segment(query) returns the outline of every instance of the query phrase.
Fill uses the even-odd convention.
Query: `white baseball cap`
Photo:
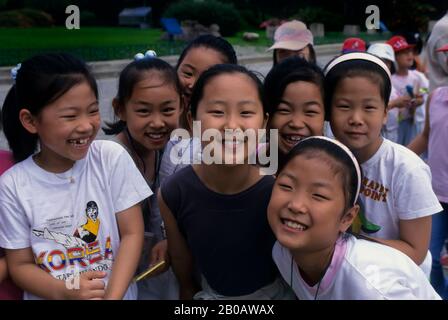
[[[392,46],[386,43],[377,43],[370,45],[367,51],[367,52],[376,56],[380,58],[388,60],[392,62],[395,62],[395,55]]]

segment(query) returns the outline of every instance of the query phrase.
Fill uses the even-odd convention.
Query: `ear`
[[[126,122],[126,115],[123,109],[124,109],[120,104],[118,99],[116,98],[115,97],[112,101],[112,105],[114,110],[115,115],[121,120]]]
[[[360,208],[358,204],[356,204],[345,213],[342,218],[341,218],[339,231],[342,233],[346,232],[348,229],[352,224],[354,220],[357,216]]]
[[[386,125],[388,117],[388,106],[385,107],[385,112],[382,123],[384,125]]]
[[[19,112],[19,119],[23,127],[29,132],[33,134],[37,134],[37,117],[33,116],[29,110],[25,109],[21,109]]]
[[[269,119],[269,114],[267,113],[265,113],[263,123],[263,127],[261,128],[266,129],[267,127],[267,126]]]

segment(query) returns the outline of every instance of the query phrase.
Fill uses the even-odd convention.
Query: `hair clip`
[[[21,67],[21,63],[20,63],[18,64],[17,65],[17,66],[11,69],[11,78],[15,81],[17,77],[18,71],[19,71]]]
[[[149,59],[150,59],[158,56],[154,50],[149,50],[144,53],[146,54],[141,53],[137,53],[134,57],[134,60]]]

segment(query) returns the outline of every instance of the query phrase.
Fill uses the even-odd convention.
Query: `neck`
[[[352,151],[359,163],[360,164],[362,164],[370,159],[378,151],[381,146],[383,139],[380,135],[379,138],[374,142],[372,144],[361,150],[352,150]]]
[[[330,266],[334,251],[335,247],[335,244],[318,251],[314,252],[303,252],[291,251],[294,260],[298,267],[303,279],[304,279],[309,286],[314,286],[321,281],[325,274],[328,267]]]
[[[130,141],[130,135],[126,134],[125,132],[121,132],[121,133],[117,135],[117,139],[124,144],[131,153],[131,157],[133,158],[136,163],[139,170],[143,173],[143,167],[147,167],[146,168],[146,172],[144,174],[149,174],[153,167],[151,164],[155,161],[155,156],[156,150],[150,150],[142,146],[135,140]],[[143,165],[142,161],[144,161],[144,166]]]
[[[408,74],[409,70],[407,67],[399,67],[398,66],[397,71],[396,73],[401,76],[406,76]]]
[[[193,168],[206,186],[210,189],[218,193],[227,194],[235,194],[243,191],[257,182],[261,178],[259,174],[259,168],[251,165],[243,165],[229,166],[216,164],[210,165],[201,164],[199,165],[194,165]]]
[[[49,172],[56,173],[61,173],[66,171],[73,167],[75,161],[62,157],[54,153],[42,146],[41,147],[41,151],[33,157],[35,163],[43,169]]]

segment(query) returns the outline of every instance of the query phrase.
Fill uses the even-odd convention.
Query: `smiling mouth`
[[[69,138],[68,143],[77,148],[81,148],[86,146],[90,140],[90,138],[85,138],[83,139],[70,139]]]
[[[281,219],[282,224],[288,227],[289,228],[300,231],[304,231],[308,229],[308,226],[307,226],[296,221],[294,221],[287,219]]]
[[[296,144],[305,137],[301,135],[286,134],[282,134],[281,136],[285,142],[286,142],[291,145],[295,145]]]
[[[150,138],[150,139],[159,140],[165,137],[166,133],[164,132],[162,133],[146,133],[145,135]]]

